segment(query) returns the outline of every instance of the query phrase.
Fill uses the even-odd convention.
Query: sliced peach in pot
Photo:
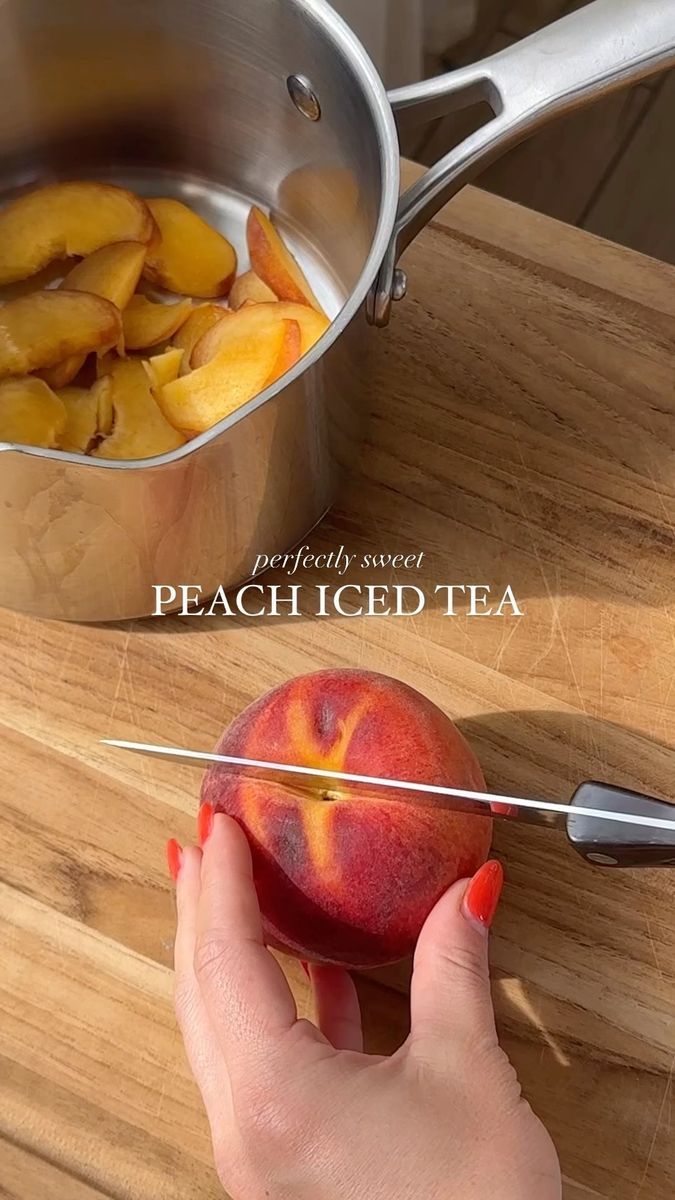
[[[65,277],[61,289],[80,291],[100,296],[112,302],[120,310],[124,309],[134,294],[145,260],[146,246],[138,242],[121,242],[105,246],[89,255],[73,267]],[[84,363],[85,357],[75,355],[41,373],[41,377],[53,388],[60,389],[76,378]]]
[[[41,370],[36,374],[54,390],[63,389],[74,381],[86,362],[87,355],[80,355],[71,356],[51,367]]]
[[[279,298],[254,271],[250,270],[237,277],[230,291],[228,299],[231,308],[237,310],[244,304],[248,302],[258,303],[273,302]]]
[[[191,361],[193,367],[201,367],[230,342],[244,333],[263,334],[266,329],[283,319],[297,322],[300,327],[301,339],[300,356],[304,355],[314,344],[329,326],[328,318],[304,304],[278,302],[246,305],[232,314],[229,321],[217,324],[205,334],[195,347]]]
[[[322,309],[299,265],[288,249],[268,216],[255,206],[250,211],[247,223],[246,235],[252,269],[280,300],[286,300],[309,305],[321,313]]]
[[[279,352],[270,377],[266,384],[268,386],[275,382],[296,364],[300,357],[301,349],[301,331],[298,322],[293,320],[283,320],[284,335]]]
[[[59,391],[58,395],[66,410],[66,425],[59,439],[59,449],[86,454],[99,432],[99,407],[101,394],[109,390],[109,383],[107,379],[101,379],[90,388],[66,387]]]
[[[184,444],[185,438],[166,421],[153,395],[149,379],[142,360],[120,360],[113,365],[109,379],[111,384],[114,421],[112,433],[92,452],[96,457],[119,460],[144,458],[159,455],[175,449]]]
[[[110,375],[114,366],[120,359],[119,354],[114,351],[110,351],[98,358],[96,364],[96,374],[97,380]]]
[[[158,393],[158,401],[167,419],[177,428],[190,433],[207,430],[251,399],[276,379],[289,353],[289,340],[297,342],[297,335],[288,329],[292,322],[277,321],[270,324],[264,332],[245,332],[239,337],[233,339],[207,364],[161,389]]]
[[[205,298],[222,296],[228,293],[235,277],[237,265],[236,253],[228,240],[193,211],[177,199],[159,198],[147,201],[160,232],[160,240],[148,253],[144,271],[144,276],[154,284],[173,292]]]
[[[107,373],[98,378],[96,386],[97,408],[97,434],[106,437],[112,433],[114,418],[113,401],[112,364]]]
[[[88,353],[96,350],[100,355],[120,343],[122,330],[119,310],[110,301],[87,293],[62,290],[47,290],[18,298],[7,303],[0,309],[0,377],[23,374],[59,363],[71,355]]]
[[[187,299],[171,304],[156,303],[141,295],[134,295],[124,311],[122,318],[125,346],[130,350],[147,348],[161,343],[170,339],[187,319],[192,309],[191,301]]]
[[[183,354],[183,349],[171,347],[162,353],[151,357],[143,362],[152,388],[160,388],[176,379],[179,375]]]
[[[128,241],[105,246],[89,255],[74,266],[65,277],[62,285],[65,289],[88,292],[104,297],[116,305],[120,310],[124,309],[131,299],[135,291],[143,269],[147,248],[143,243]]]
[[[190,369],[193,350],[205,333],[224,318],[231,315],[227,309],[215,304],[203,304],[194,309],[172,339],[172,344],[175,348],[184,350],[180,374],[186,374]]]
[[[84,256],[112,243],[132,241],[148,244],[157,234],[157,228],[149,208],[142,199],[126,189],[103,183],[74,181],[47,185],[19,197],[0,212],[0,285],[24,279],[36,273],[53,261],[74,255]]]
[[[43,380],[29,377],[20,379],[10,379],[0,382],[0,441],[10,442],[47,448],[56,447],[66,424],[66,411],[63,403]]]

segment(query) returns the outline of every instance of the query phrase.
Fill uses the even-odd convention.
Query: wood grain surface
[[[193,836],[200,773],[115,752],[98,745],[105,735],[210,748],[222,726],[263,690],[297,673],[325,666],[361,666],[391,673],[421,689],[457,720],[479,754],[492,788],[566,800],[579,781],[597,776],[672,798],[675,727],[673,561],[675,511],[674,270],[475,190],[467,189],[416,242],[407,255],[410,287],[388,330],[375,333],[374,417],[362,461],[339,506],[308,540],[312,548],[426,553],[419,573],[359,572],[359,582],[478,583],[513,587],[526,613],[522,619],[446,618],[436,603],[414,618],[167,619],[115,627],[60,625],[2,612],[0,796],[0,1196],[16,1200],[218,1200],[205,1123],[171,1013],[173,896],[164,868],[164,840]],[[526,1095],[549,1126],[562,1157],[566,1200],[670,1200],[675,1184],[675,1142],[672,1125],[675,1054],[675,889],[671,871],[616,872],[587,867],[556,834],[503,823],[494,840],[508,880],[492,943],[495,1000],[503,1043],[520,1073]],[[405,1037],[407,968],[402,967],[360,981],[370,1048],[388,1050]],[[303,973],[290,961],[286,966],[303,1013],[310,1003]]]

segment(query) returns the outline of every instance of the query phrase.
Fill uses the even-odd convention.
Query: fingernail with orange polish
[[[503,869],[500,863],[494,859],[484,864],[472,878],[467,888],[462,905],[462,910],[465,917],[485,930],[490,928],[496,912],[503,887],[504,877]]]
[[[211,804],[205,803],[200,806],[197,822],[198,836],[199,843],[202,847],[210,835],[213,824],[214,810]]]
[[[166,851],[168,868],[173,882],[176,883],[182,863],[183,853],[181,846],[175,839],[171,839],[167,843]]]

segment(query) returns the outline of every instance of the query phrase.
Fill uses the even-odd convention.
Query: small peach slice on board
[[[246,234],[251,266],[256,275],[267,285],[278,299],[308,305],[320,312],[322,308],[299,265],[288,249],[268,216],[255,206],[250,211],[247,223]]]
[[[148,204],[160,232],[161,239],[148,253],[144,273],[146,279],[172,292],[204,298],[220,297],[228,293],[236,274],[237,262],[235,250],[228,240],[192,210],[178,200],[167,198],[149,199]]]
[[[0,382],[0,441],[47,448],[56,447],[66,425],[67,417],[63,402],[44,381],[30,377],[19,379],[10,379]]]
[[[103,183],[75,181],[51,184],[34,190],[18,198],[0,211],[0,285],[8,284],[35,274],[54,260],[74,256],[85,256],[111,243],[133,241],[148,244],[157,236],[157,228],[148,206],[142,199],[126,189]]]
[[[143,362],[152,388],[160,388],[176,379],[179,375],[183,354],[182,349],[172,347],[160,354],[153,356]]]
[[[273,302],[279,298],[254,271],[250,270],[237,277],[230,291],[228,299],[231,308],[237,310],[244,304],[248,302],[258,303]]]
[[[193,367],[197,368],[206,364],[231,340],[241,336],[244,332],[252,335],[261,334],[280,320],[292,320],[300,326],[301,342],[300,357],[308,351],[329,326],[328,318],[306,305],[286,302],[271,303],[248,304],[236,311],[227,322],[217,324],[202,337],[195,347],[191,361]]]
[[[126,348],[131,350],[148,348],[169,340],[187,319],[192,309],[191,301],[187,299],[171,304],[156,303],[141,295],[134,295],[123,312],[122,320],[125,344]]]
[[[62,290],[48,290],[31,294],[8,302],[0,308],[0,377],[24,374],[59,363],[75,354],[85,355],[94,350],[101,355],[121,342],[122,328],[119,310],[108,300],[87,293]]]
[[[279,369],[288,354],[289,322],[279,321],[270,324],[265,332],[245,332],[239,337],[233,339],[206,365],[166,386],[158,394],[158,401],[166,418],[175,427],[191,434],[207,430],[251,399],[277,378]]]
[[[228,310],[216,304],[203,304],[194,309],[172,339],[172,344],[175,348],[184,350],[180,374],[186,374],[190,369],[193,350],[205,333],[224,318],[231,316]]]
[[[59,439],[59,449],[86,454],[98,433],[99,394],[108,389],[107,380],[100,380],[90,388],[66,387],[59,391],[58,395],[66,410],[66,425]]]
[[[114,420],[112,433],[92,452],[96,457],[120,460],[150,457],[166,453],[183,445],[185,441],[183,435],[170,425],[163,415],[153,395],[147,372],[141,360],[120,360],[113,367],[109,379],[111,383]]]

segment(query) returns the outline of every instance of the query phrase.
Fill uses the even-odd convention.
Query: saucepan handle
[[[463,186],[493,160],[554,117],[675,64],[675,0],[596,0],[583,8],[481,62],[392,92],[389,97],[395,113],[413,110],[422,122],[483,99],[491,106],[495,117],[456,146],[402,195],[391,242],[369,300],[368,317],[376,326],[388,322],[394,282],[394,270],[399,256],[434,214]]]

